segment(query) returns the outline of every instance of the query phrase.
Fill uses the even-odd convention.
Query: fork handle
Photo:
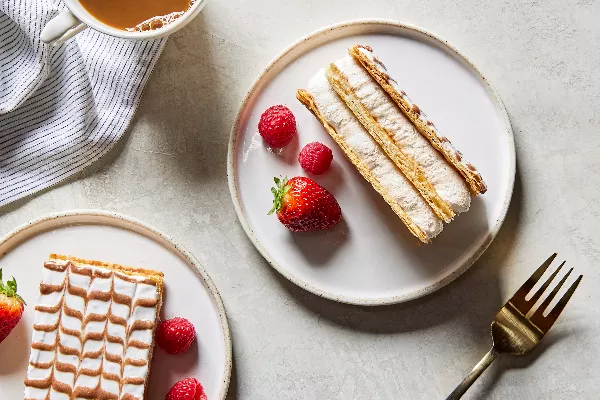
[[[445,400],[455,400],[460,399],[463,395],[470,387],[475,381],[497,357],[499,353],[493,348],[492,348],[463,380]]]

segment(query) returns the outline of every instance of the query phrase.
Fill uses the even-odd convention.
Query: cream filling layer
[[[483,182],[482,176],[479,172],[470,162],[465,159],[461,152],[457,150],[447,137],[441,134],[437,128],[427,116],[408,96],[398,85],[396,81],[390,76],[387,69],[383,63],[375,56],[374,52],[364,47],[358,46],[359,51],[371,61],[377,70],[388,77],[388,82],[409,106],[419,111],[418,118],[431,129],[432,132],[442,144],[443,150],[459,165],[463,168],[467,169],[473,173],[479,181]],[[485,184],[483,184],[484,190],[485,188]]]
[[[357,97],[375,120],[389,133],[392,139],[403,151],[414,159],[421,167],[427,178],[441,198],[457,213],[464,212],[469,209],[471,199],[468,187],[460,175],[444,158],[417,130],[410,120],[404,115],[395,103],[353,56],[348,55],[334,63],[345,76]]]
[[[365,164],[375,177],[413,221],[425,234],[429,238],[435,237],[443,228],[442,221],[436,217],[433,211],[417,191],[358,121],[330,86],[325,74],[325,70],[321,69],[308,83],[308,91],[312,96],[320,113],[336,131],[349,147]]]

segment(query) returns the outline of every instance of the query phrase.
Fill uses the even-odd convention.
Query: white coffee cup
[[[106,34],[121,38],[143,40],[159,38],[170,34],[182,28],[194,18],[199,13],[206,3],[206,0],[196,0],[189,9],[175,20],[167,24],[160,28],[146,31],[128,31],[117,29],[105,24],[97,19],[92,15],[80,4],[79,0],[63,0],[68,10],[61,13],[47,23],[42,32],[40,38],[43,42],[58,45],[64,42],[89,27]]]

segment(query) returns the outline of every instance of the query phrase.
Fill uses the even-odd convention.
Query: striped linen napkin
[[[42,43],[39,38],[42,29],[49,20],[65,9],[60,0],[0,0],[0,207],[14,201],[54,185],[87,167],[108,152],[125,132],[137,107],[144,86],[167,40],[131,41],[111,37],[89,29],[62,45],[54,47]]]

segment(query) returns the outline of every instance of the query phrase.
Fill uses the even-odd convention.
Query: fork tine
[[[535,312],[536,313],[543,313],[552,301],[555,298],[562,286],[568,278],[571,273],[574,269],[572,267],[563,277],[561,280],[558,284],[547,297],[544,301],[538,308]]]
[[[526,301],[525,298],[542,276],[547,269],[557,256],[557,253],[553,253],[531,276],[517,291],[509,301],[520,311],[525,315],[533,305]]]
[[[547,289],[551,283],[565,264],[564,260],[559,266],[546,281],[538,290],[532,297],[528,302],[532,308],[535,303],[536,303]],[[561,287],[559,286],[563,283],[560,283],[558,287]]]
[[[564,309],[567,303],[577,288],[583,276],[584,275],[580,275],[563,296],[549,314],[545,318],[543,315],[543,310],[540,308],[530,319],[543,333],[547,332],[558,318]],[[565,276],[559,285],[551,294],[552,297],[556,296],[561,285],[567,280]],[[547,302],[549,304],[551,300]]]
[[[561,299],[549,314],[548,317],[552,318],[556,320],[564,309],[567,303],[577,288],[579,284],[582,279],[583,275],[580,275],[577,279],[571,286]]]

